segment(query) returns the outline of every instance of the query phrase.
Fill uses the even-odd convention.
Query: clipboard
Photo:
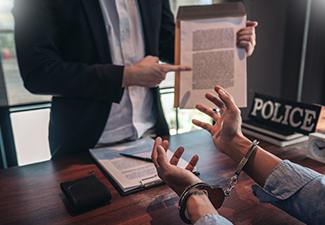
[[[163,184],[163,181],[158,177],[156,169],[153,163],[127,157],[121,156],[120,153],[124,153],[136,155],[142,157],[150,157],[154,145],[154,141],[151,137],[147,137],[134,141],[102,148],[89,149],[90,154],[99,168],[120,194],[123,196]],[[184,168],[187,166],[188,162],[181,158],[177,166]],[[172,151],[168,149],[167,156],[169,158],[173,155]]]

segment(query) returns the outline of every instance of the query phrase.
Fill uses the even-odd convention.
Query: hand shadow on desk
[[[111,203],[111,201],[109,201],[105,203],[90,209],[84,210],[79,212],[75,212],[72,208],[68,200],[63,193],[59,193],[59,196],[64,204],[67,211],[70,215],[70,216],[74,217],[82,214],[93,210],[96,209],[100,208],[104,206],[112,204]]]
[[[165,196],[166,195],[159,195],[161,196],[157,196],[152,202],[151,201],[146,210],[146,211],[150,216],[152,219],[150,222],[150,224],[166,224],[166,221],[163,220],[163,218],[166,218],[166,213],[163,212],[164,209],[172,207],[173,208],[174,208],[175,212],[178,213],[178,210],[175,204],[178,203],[179,198],[177,197],[175,197],[164,200]]]

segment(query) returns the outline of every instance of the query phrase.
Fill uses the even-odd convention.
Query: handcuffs
[[[260,141],[254,140],[239,164],[236,171],[228,184],[228,188],[224,191],[219,185],[211,185],[202,182],[194,184],[185,189],[181,195],[179,201],[179,208],[178,206],[180,216],[183,221],[188,224],[191,224],[191,221],[185,215],[187,199],[194,193],[204,190],[206,194],[207,193],[210,200],[212,204],[216,209],[220,208],[223,203],[225,197],[229,196],[231,191],[235,186],[240,173],[247,162],[249,158],[256,148]]]

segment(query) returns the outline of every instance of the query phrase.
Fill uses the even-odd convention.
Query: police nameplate
[[[302,103],[264,95],[255,93],[253,104],[249,116],[250,118],[271,126],[287,130],[289,130],[308,135],[310,133],[315,131],[319,116],[322,108],[320,105],[308,104]]]

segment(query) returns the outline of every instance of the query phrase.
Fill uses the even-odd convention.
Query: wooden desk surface
[[[122,197],[111,184],[97,167],[89,154],[85,153],[61,158],[42,163],[21,167],[16,167],[0,170],[0,224],[7,224],[183,224],[178,215],[178,197],[167,185],[163,185]],[[232,191],[230,196],[226,198],[222,207],[217,211],[235,224],[253,224],[266,225],[279,224],[304,224],[270,204],[259,203],[252,193],[251,186],[254,182],[244,172],[240,175],[237,185]],[[232,160],[218,151],[213,145],[210,134],[202,130],[192,132],[171,137],[170,149],[174,151],[180,144],[186,148],[185,159],[189,160],[193,154],[198,154],[200,158],[198,168],[201,174],[200,178],[205,182],[212,184],[218,184],[225,188],[237,166]],[[60,182],[86,176],[90,170],[95,171],[95,175],[109,187],[112,193],[112,199],[109,204],[80,214],[72,212],[60,188]],[[290,146],[285,148],[281,148],[262,141],[259,145],[284,159],[289,159],[295,162],[313,169],[321,173],[325,173],[325,165],[305,157],[307,142]]]

